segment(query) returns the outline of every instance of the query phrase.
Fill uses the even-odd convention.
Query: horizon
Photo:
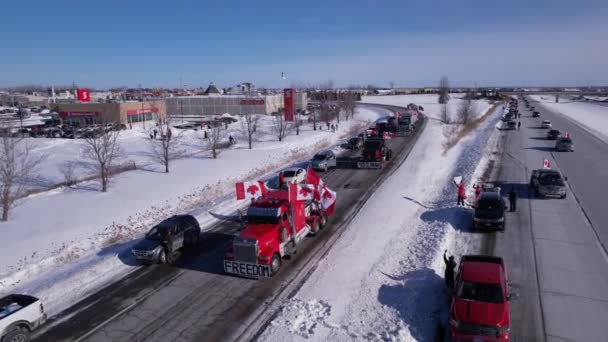
[[[207,87],[211,81],[224,88],[247,81],[266,88],[283,88],[293,85],[315,85],[330,79],[339,87],[358,85],[386,88],[392,83],[401,88],[436,87],[441,76],[448,76],[453,87],[574,87],[605,86],[608,75],[607,46],[600,43],[608,34],[605,18],[608,11],[608,3],[592,0],[575,2],[542,0],[531,4],[521,0],[494,4],[465,0],[457,4],[446,0],[429,3],[417,0],[404,3],[394,0],[372,0],[324,2],[316,0],[305,3],[231,3],[189,2],[185,4],[174,4],[156,0],[124,3],[112,0],[101,5],[74,1],[21,3],[8,3],[0,14],[6,27],[13,28],[5,41],[7,53],[0,55],[0,88],[36,85],[46,87],[76,83],[80,85],[106,89],[125,86],[136,89],[139,83],[149,88]],[[14,13],[27,13],[28,25],[23,25],[23,17]]]

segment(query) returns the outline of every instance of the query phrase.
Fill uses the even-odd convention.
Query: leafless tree
[[[334,109],[332,107],[331,102],[333,99],[334,90],[333,92],[334,83],[332,79],[322,83],[318,86],[319,92],[318,101],[319,99],[319,113],[322,120],[328,122],[334,117],[332,117]],[[316,116],[313,120],[313,129],[316,129]],[[339,117],[338,122],[339,124]]]
[[[225,130],[222,130],[221,126],[213,127],[208,130],[208,137],[204,140],[211,151],[213,160],[214,158],[215,160],[218,156],[222,147],[222,141],[225,135]]]
[[[83,157],[91,161],[93,165],[92,169],[100,174],[102,185],[102,192],[107,192],[111,175],[111,170],[117,159],[121,157],[123,152],[118,142],[120,130],[100,130],[88,135],[83,140],[84,142]],[[104,123],[101,127],[105,127]]]
[[[341,94],[339,104],[340,108],[344,111],[345,115],[345,118],[348,119],[350,114],[350,119],[354,118],[355,109],[356,109],[357,96],[354,92],[350,91],[348,91]]]
[[[472,97],[469,91],[468,91],[461,103],[458,109],[457,115],[457,119],[459,123],[467,125],[471,120],[474,114],[474,107]]]
[[[241,116],[241,130],[243,134],[247,137],[249,149],[252,149],[253,143],[254,142],[257,128],[257,124],[259,120],[259,115],[248,113],[250,114],[245,114]]]
[[[441,110],[440,115],[441,121],[445,124],[449,124],[451,123],[448,110],[448,105],[447,103],[443,103],[442,105],[441,103]]]
[[[77,183],[76,170],[76,166],[75,162],[71,161],[68,161],[61,165],[59,170],[62,174],[64,178],[64,184],[69,187],[71,187]]]
[[[182,133],[175,134],[171,128],[169,120],[164,120],[159,117],[155,128],[153,129],[158,133],[153,133],[150,146],[151,150],[151,154],[155,160],[165,167],[165,173],[169,173],[170,161],[180,158],[183,154],[183,152],[177,148]]]
[[[442,76],[440,80],[439,89],[439,97],[438,101],[441,105],[442,104],[448,103],[450,99],[449,92],[450,91],[448,78],[446,76]]]
[[[275,115],[277,116],[273,116],[273,132],[280,142],[288,135],[291,129],[291,126],[289,122],[285,120],[284,116],[282,115]]]
[[[33,155],[31,146],[25,141],[23,137],[11,137],[10,130],[3,126],[0,130],[0,198],[2,205],[2,221],[8,221],[10,210],[15,207],[16,201],[26,195],[27,186],[38,171],[40,165],[46,157],[46,155]]]

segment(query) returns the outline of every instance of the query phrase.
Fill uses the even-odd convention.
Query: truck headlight
[[[502,335],[508,333],[510,330],[510,326],[506,325],[505,326],[499,327],[497,327],[499,334],[500,335]]]
[[[454,319],[450,319],[449,321],[450,325],[456,329],[458,329],[460,324],[460,322]]]

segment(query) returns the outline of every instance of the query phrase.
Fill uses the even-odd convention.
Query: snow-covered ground
[[[54,314],[101,285],[136,269],[122,262],[119,256],[154,224],[172,214],[188,212],[195,215],[204,229],[216,221],[207,212],[231,213],[240,206],[233,198],[234,182],[260,178],[282,167],[309,157],[314,151],[336,145],[349,136],[351,130],[363,127],[387,112],[358,109],[354,120],[340,123],[339,132],[313,131],[310,124],[302,125],[299,137],[294,133],[280,142],[270,134],[272,122],[270,117],[265,117],[258,127],[260,133],[264,132],[250,151],[247,147],[246,139],[240,135],[238,123],[228,131],[238,139],[235,146],[222,152],[217,160],[211,159],[206,152],[197,154],[172,162],[170,174],[159,172],[162,167],[151,164],[144,170],[129,171],[114,177],[108,193],[100,193],[98,181],[83,183],[73,188],[62,188],[31,196],[13,211],[10,222],[0,224],[4,243],[0,265],[0,293],[13,292],[28,293],[42,298],[49,313]],[[72,156],[78,159],[79,140],[32,139],[38,150],[45,149],[56,159],[44,165],[44,169],[52,178],[52,169]],[[148,155],[149,138],[143,130],[133,129],[120,138],[129,158],[150,162]],[[202,132],[187,131],[180,146],[197,152],[203,149],[200,137]]]
[[[457,175],[463,176],[469,188],[481,175],[494,143],[498,136],[494,127],[503,112],[499,109],[481,125],[444,154],[444,125],[438,121],[440,110],[436,95],[396,96],[363,97],[363,101],[398,105],[406,105],[412,102],[423,106],[429,120],[426,127],[405,163],[379,187],[332,249],[299,291],[284,305],[280,313],[260,337],[261,341],[346,341],[359,340],[382,341],[433,341],[438,325],[446,323],[448,303],[444,291],[442,252],[445,248],[457,256],[476,248],[476,237],[463,232],[463,223],[470,219],[467,210],[455,206],[456,197],[452,178]],[[478,113],[483,113],[491,106],[479,100],[476,104]],[[450,112],[457,108],[459,100],[453,98],[450,104]]]
[[[553,111],[558,113],[575,122],[602,140],[608,142],[608,106],[587,102],[570,102],[566,99],[559,99],[563,102],[555,103],[555,96],[550,96],[532,95],[531,100],[540,102],[544,106]]]

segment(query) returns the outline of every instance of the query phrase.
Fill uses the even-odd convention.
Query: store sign
[[[241,99],[240,101],[240,105],[263,105],[265,104],[265,100],[263,99]]]
[[[71,111],[69,112],[59,112],[59,116],[63,118],[70,117],[84,117],[99,116],[101,112],[91,111]]]
[[[159,112],[159,109],[155,107],[150,107],[152,108],[147,108],[132,110],[127,110],[127,115],[129,116],[146,114],[157,113]]]
[[[90,89],[77,89],[77,95],[78,101],[83,102],[90,102]]]
[[[285,88],[284,91],[284,117],[286,121],[294,121],[294,105],[295,89],[291,88]]]

